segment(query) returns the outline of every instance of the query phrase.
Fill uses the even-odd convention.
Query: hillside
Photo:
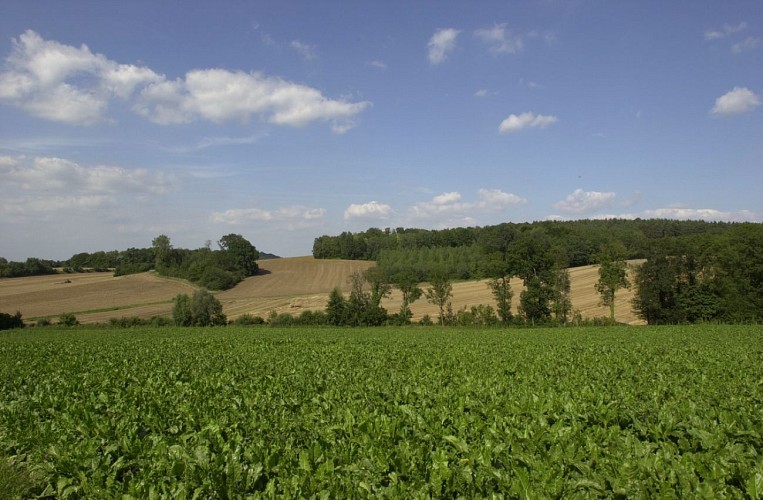
[[[171,314],[173,297],[180,293],[191,293],[195,287],[187,282],[159,277],[151,272],[113,278],[111,273],[85,273],[0,279],[0,311],[12,313],[19,309],[26,320],[43,317],[54,318],[63,312],[73,312],[82,323],[106,322],[113,317],[132,316],[147,317]],[[216,294],[230,320],[245,313],[266,317],[271,311],[291,313],[297,315],[304,310],[324,309],[330,291],[338,285],[348,292],[349,277],[353,272],[365,270],[374,264],[368,261],[318,260],[311,257],[260,260],[260,274],[246,279],[233,289]],[[597,278],[597,266],[585,266],[571,269],[573,309],[579,310],[584,317],[608,316],[608,309],[598,305],[599,298],[594,289]],[[453,284],[453,310],[480,304],[494,304],[485,281],[470,281]],[[624,290],[618,293],[616,316],[618,321],[633,324],[642,323],[630,308],[633,290]],[[415,321],[427,314],[436,318],[437,308],[421,299],[411,306]],[[401,297],[396,291],[381,304],[392,313],[399,309]],[[514,310],[520,301],[521,281],[516,279],[512,281]]]

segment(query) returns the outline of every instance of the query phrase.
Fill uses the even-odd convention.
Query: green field
[[[490,330],[464,329],[173,329],[29,329],[0,334],[0,478],[9,495],[15,477],[23,495],[44,495],[62,498],[169,497],[182,498],[309,497],[499,497],[760,498],[763,491],[763,327],[694,326],[690,327]]]

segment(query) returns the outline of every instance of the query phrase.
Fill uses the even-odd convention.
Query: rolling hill
[[[48,317],[53,318],[64,312],[74,313],[82,323],[107,322],[111,317],[134,316],[146,318],[158,315],[171,315],[173,297],[181,293],[190,293],[196,288],[185,281],[163,278],[151,272],[113,278],[111,273],[66,274],[0,279],[0,311],[11,313],[20,310],[26,320]],[[304,310],[324,309],[330,290],[337,286],[349,292],[349,277],[352,273],[365,270],[375,264],[369,261],[333,260],[317,260],[311,257],[260,260],[260,275],[248,278],[232,289],[216,294],[229,318],[233,319],[245,313],[266,317],[271,311],[299,314]],[[573,308],[580,311],[584,317],[608,316],[608,308],[598,305],[599,297],[593,288],[597,278],[597,265],[570,269]],[[453,310],[480,304],[495,304],[485,281],[454,282],[453,289]],[[633,290],[622,290],[617,295],[616,320],[631,324],[642,324],[630,307]],[[412,305],[413,319],[417,320],[427,314],[434,318],[439,310],[422,298]],[[393,291],[392,296],[381,303],[391,314],[399,309],[401,298],[399,292]],[[516,279],[512,281],[514,310],[520,301],[521,281]]]

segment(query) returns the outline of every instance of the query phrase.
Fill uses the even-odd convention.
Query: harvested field
[[[171,315],[173,297],[180,293],[192,293],[195,287],[185,281],[158,277],[153,272],[114,278],[111,273],[86,273],[0,279],[0,312],[21,311],[25,319],[48,317],[54,318],[64,312],[73,312],[82,323],[106,322],[112,317],[135,316],[146,318],[159,315]],[[266,317],[271,311],[286,312],[297,315],[303,311],[324,309],[331,290],[337,286],[349,293],[349,276],[373,266],[373,261],[318,260],[308,257],[260,260],[261,274],[245,280],[233,289],[216,294],[229,318],[233,319],[245,313]],[[608,316],[609,309],[599,305],[599,297],[593,286],[598,278],[596,265],[570,269],[572,286],[571,297],[574,310],[579,310],[584,318]],[[454,311],[481,304],[495,305],[486,281],[454,282],[452,305]],[[641,324],[630,305],[634,290],[622,290],[617,295],[616,318],[620,323]],[[438,309],[421,298],[412,305],[413,319],[418,321],[426,314],[436,320]],[[382,304],[391,314],[399,310],[401,299],[399,292],[395,290]],[[513,308],[516,313],[522,287],[521,280],[515,279],[511,282],[514,293]]]
[[[94,273],[62,274],[21,278],[8,278],[0,279],[0,312],[10,312],[21,311],[25,319],[48,317],[55,317],[65,312],[74,313],[82,323],[87,323],[107,321],[110,317],[133,316],[150,317],[156,315],[166,315],[171,313],[173,297],[180,293],[192,293],[195,287],[187,282],[159,277],[152,273],[144,273],[126,276],[116,277],[110,272]]]

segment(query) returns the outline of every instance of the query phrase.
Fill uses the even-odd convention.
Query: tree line
[[[734,322],[763,322],[763,226],[759,224],[637,219],[616,220],[522,223],[436,231],[413,229],[372,229],[359,233],[343,233],[337,237],[321,236],[314,242],[314,256],[318,258],[375,258],[382,280],[392,286],[417,287],[418,283],[458,279],[487,279],[496,302],[496,314],[502,324],[517,322],[545,324],[551,321],[566,324],[573,314],[569,300],[570,282],[566,268],[599,263],[599,279],[595,286],[602,304],[610,308],[610,322],[615,320],[615,296],[618,290],[634,286],[636,297],[632,304],[637,314],[649,324],[688,323],[705,321]],[[512,277],[521,277],[524,287],[519,298],[520,318],[512,318],[510,305],[513,293],[508,283]],[[628,259],[646,259],[637,270],[632,284],[627,278]]]

